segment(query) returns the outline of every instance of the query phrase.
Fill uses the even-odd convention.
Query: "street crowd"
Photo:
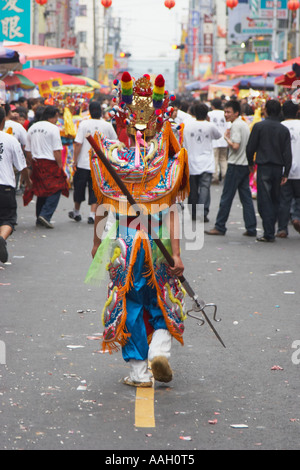
[[[211,184],[222,185],[222,192],[214,226],[204,232],[209,236],[224,236],[234,197],[238,193],[243,209],[242,214],[246,230],[243,235],[256,238],[260,242],[273,243],[277,237],[288,238],[290,223],[300,235],[300,132],[299,105],[288,98],[283,103],[277,99],[253,100],[222,97],[207,101],[176,99],[173,103],[171,124],[175,131],[181,126],[183,137],[181,145],[187,148],[190,178],[190,194],[188,200],[192,220],[197,221],[201,216],[198,207],[204,207],[204,222],[209,223]],[[76,134],[72,138],[64,133],[62,111],[42,98],[29,100],[22,98],[17,102],[2,103],[0,110],[0,263],[8,262],[7,239],[17,227],[17,192],[22,193],[25,206],[36,196],[36,225],[53,230],[52,218],[62,195],[68,197],[71,188],[73,192],[73,204],[68,215],[75,223],[82,221],[81,204],[86,200],[91,209],[87,222],[94,225],[97,202],[92,183],[89,152],[90,145],[86,138],[87,133],[101,132],[111,141],[128,140],[128,136],[119,136],[110,111],[114,104],[109,100],[93,99],[89,102],[88,112],[77,121]],[[262,221],[263,235],[257,238],[257,222],[253,199],[257,199],[258,211]]]

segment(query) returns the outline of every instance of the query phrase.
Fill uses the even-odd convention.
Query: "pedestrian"
[[[20,144],[16,138],[4,131],[5,119],[6,116],[4,107],[2,105],[0,108],[0,262],[4,263],[8,262],[7,240],[13,231],[17,222],[16,180],[15,175],[14,168],[21,173],[21,178],[25,180],[26,187],[30,188],[31,183],[25,157]]]
[[[280,187],[287,182],[292,162],[291,141],[289,129],[280,122],[281,106],[280,101],[272,99],[267,101],[265,109],[266,113],[266,119],[255,124],[252,129],[246,150],[248,162],[251,170],[253,172],[254,156],[256,152],[257,176],[257,201],[258,211],[262,220],[263,228],[264,232],[262,237],[256,239],[261,242],[275,242],[275,226],[277,221],[280,202]]]
[[[27,132],[26,130],[20,122],[18,122],[19,116],[17,112],[17,108],[14,106],[12,106],[8,103],[5,104],[6,117],[4,129],[7,132],[13,135],[19,142],[24,151],[27,139]]]
[[[90,158],[89,152],[91,147],[86,138],[88,134],[94,135],[96,132],[100,132],[110,140],[114,141],[118,140],[117,135],[111,123],[108,122],[101,118],[102,114],[101,104],[97,101],[91,101],[89,105],[89,110],[91,119],[81,121],[78,128],[77,134],[75,138],[74,159],[74,166],[75,172],[73,180],[74,194],[73,192],[74,204],[74,209],[68,213],[70,218],[77,222],[81,221],[80,208],[82,203],[85,199],[86,188],[88,188],[88,205],[91,206],[90,213],[88,219],[88,224],[94,224],[96,210],[97,208],[97,199],[94,193],[91,175]]]
[[[282,109],[284,118],[282,124],[288,128],[291,136],[292,160],[292,166],[288,176],[288,180],[280,189],[280,203],[278,217],[278,228],[276,236],[280,238],[286,238],[288,235],[288,225],[290,218],[296,231],[300,233],[300,121],[297,117],[299,105],[290,100],[283,103]]]
[[[184,101],[183,102],[178,98],[177,98],[172,102],[172,106],[174,109],[173,115],[175,123],[178,124],[182,124],[194,119],[190,112],[191,104],[191,103]]]
[[[226,131],[225,136],[229,148],[228,161],[228,165],[218,212],[214,228],[204,233],[210,235],[225,235],[226,231],[226,224],[229,217],[233,200],[237,191],[243,208],[243,217],[246,229],[244,236],[256,236],[256,228],[257,224],[254,207],[249,184],[249,171],[248,162],[246,156],[246,147],[250,133],[248,125],[240,118],[240,102],[233,100],[226,103],[224,109],[226,121],[231,123],[231,128]]]
[[[227,168],[228,149],[228,145],[224,137],[225,132],[228,128],[228,124],[225,118],[222,102],[220,98],[214,98],[211,103],[212,110],[208,114],[209,120],[218,128],[222,135],[221,139],[213,140],[213,146],[215,162],[215,171],[213,175],[212,184],[219,184],[220,180],[224,180],[226,174]]]
[[[13,105],[6,103],[5,106],[6,118],[4,127],[4,131],[14,136],[18,141],[21,145],[22,150],[24,151],[27,139],[27,132],[21,123],[18,122],[19,116],[17,112],[17,108]],[[17,172],[16,177],[16,188],[19,192],[22,189],[21,186],[20,172]]]
[[[52,217],[58,205],[61,195],[68,197],[69,191],[67,177],[62,168],[62,144],[59,130],[56,124],[58,117],[58,109],[50,105],[45,107],[41,120],[32,125],[29,129],[25,150],[27,158],[32,167],[32,173],[31,177],[33,184],[31,191],[25,191],[23,197],[25,205],[29,204],[35,194],[37,196],[36,209],[36,224],[50,229],[54,228],[51,222]]]
[[[208,216],[210,204],[210,188],[213,175],[215,171],[215,163],[213,151],[213,141],[222,137],[222,135],[215,125],[207,120],[207,116],[209,109],[207,105],[203,103],[193,105],[191,112],[197,118],[185,122],[184,133],[184,146],[188,153],[190,180],[190,194],[188,200],[193,222],[197,219],[197,204],[204,206],[204,221],[208,223]]]
[[[160,75],[156,78],[153,90],[150,78],[144,76],[135,81],[135,87],[128,71],[123,73],[117,102],[126,102],[116,115],[117,125],[122,127],[126,121],[128,133],[136,139],[136,145],[132,147],[117,146],[102,134],[98,135],[99,145],[132,195],[151,215],[151,228],[160,233],[167,217],[169,224],[169,240],[164,240],[173,255],[174,267],[170,268],[158,250],[147,228],[134,216],[135,212],[130,210],[116,183],[98,158],[92,163],[92,174],[97,190],[98,201],[101,210],[103,204],[112,204],[116,211],[118,220],[116,238],[112,240],[110,233],[102,242],[101,238],[100,223],[105,217],[98,212],[96,216],[92,254],[94,258],[87,281],[93,278],[92,272],[107,267],[110,278],[107,297],[102,316],[105,328],[103,335],[103,349],[113,353],[121,345],[123,358],[129,365],[129,376],[125,377],[123,382],[127,385],[138,387],[152,387],[152,373],[156,381],[167,382],[172,380],[173,374],[169,361],[173,337],[183,344],[184,295],[177,277],[183,274],[184,266],[180,256],[179,236],[175,234],[178,223],[175,200],[179,196],[184,200],[188,191],[188,162],[185,148],[181,149],[173,133],[169,122],[164,123],[153,111],[154,104],[164,114],[169,106],[169,96],[164,89],[164,78]],[[169,213],[168,206],[172,206],[174,210]],[[151,363],[151,372],[148,367],[148,359]]]

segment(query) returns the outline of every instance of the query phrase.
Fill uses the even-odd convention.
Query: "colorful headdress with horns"
[[[118,131],[125,128],[129,134],[135,135],[138,130],[148,137],[152,137],[158,132],[160,132],[164,124],[170,117],[172,112],[172,107],[168,104],[176,98],[170,95],[165,89],[165,81],[163,75],[158,75],[155,80],[154,87],[152,84],[150,78],[147,74],[135,81],[128,72],[124,72],[120,82],[117,80],[114,81],[115,88],[114,93],[116,95],[114,99],[115,105],[111,112],[112,117],[115,119]]]

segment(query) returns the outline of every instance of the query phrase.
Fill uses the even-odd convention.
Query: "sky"
[[[162,56],[172,58],[176,58],[180,52],[172,50],[172,44],[179,43],[181,35],[181,26],[182,18],[187,16],[189,0],[175,0],[176,4],[174,8],[170,10],[164,6],[164,0],[113,0],[112,6],[115,16],[121,17],[122,31],[122,47],[125,52],[130,52],[133,59],[150,58],[158,58]]]

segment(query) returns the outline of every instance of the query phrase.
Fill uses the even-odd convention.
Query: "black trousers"
[[[280,185],[283,174],[283,167],[279,165],[269,164],[257,165],[257,201],[258,211],[261,217],[264,231],[264,237],[268,239],[275,239],[275,227],[278,216],[278,214],[280,203]]]
[[[14,227],[17,223],[17,204],[16,197],[15,192],[16,194],[15,188],[10,186],[0,185],[0,226],[6,225],[11,226],[14,230]]]

